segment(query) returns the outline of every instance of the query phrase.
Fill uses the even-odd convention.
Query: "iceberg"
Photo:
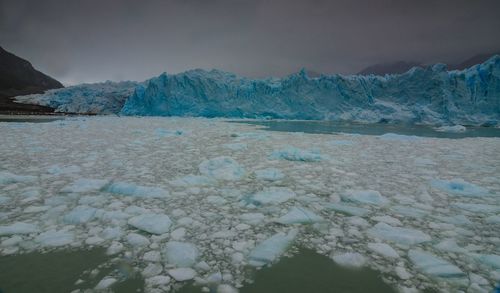
[[[62,192],[75,193],[83,193],[95,191],[98,191],[108,184],[108,180],[96,179],[92,179],[80,178],[71,184],[65,187],[61,190]]]
[[[169,196],[169,192],[161,188],[157,187],[142,186],[131,183],[125,182],[115,182],[107,187],[107,191],[111,193],[140,198],[164,198]]]
[[[358,268],[365,266],[367,262],[366,258],[362,255],[358,253],[354,252],[345,252],[347,253],[337,254],[332,256],[332,259],[338,264],[345,267]]]
[[[199,166],[199,170],[201,174],[215,179],[222,180],[238,180],[242,178],[245,174],[244,169],[233,159],[229,157],[221,156],[223,157],[218,157],[208,160],[202,162]]]
[[[29,234],[34,233],[39,231],[39,229],[35,225],[28,223],[21,222],[17,222],[10,225],[0,226],[0,236],[8,235],[21,234]]]
[[[468,182],[462,179],[458,178],[458,179],[447,180],[443,180],[437,179],[431,181],[432,187],[451,194],[456,196],[473,197],[483,196],[488,195],[489,191],[486,189],[477,185]]]
[[[342,194],[341,197],[342,201],[355,203],[362,204],[367,204],[381,206],[385,205],[389,202],[388,199],[381,195],[378,191],[370,190],[349,190]]]
[[[295,224],[299,223],[304,224],[308,224],[323,221],[323,218],[317,215],[313,212],[304,208],[300,207],[292,207],[287,213],[276,220],[277,223],[286,224]]]
[[[78,206],[74,208],[74,209],[64,216],[64,222],[65,222],[69,224],[82,224],[87,222],[91,220],[94,216],[97,210],[97,209],[87,206]]]
[[[295,192],[288,188],[284,187],[270,187],[258,192],[253,195],[248,199],[247,199],[250,203],[258,205],[277,204],[285,202],[292,198],[296,196]]]
[[[360,217],[364,216],[370,212],[370,210],[363,208],[347,205],[334,203],[330,203],[326,205],[326,208],[330,209],[336,212],[338,212],[344,214],[356,216],[360,216]]]
[[[382,76],[340,75],[309,77],[304,70],[283,78],[251,79],[218,70],[207,71],[198,69],[172,75],[164,73],[136,87],[133,93],[126,101],[120,113],[126,115],[161,116],[191,116],[247,118],[262,118],[267,117],[283,119],[346,120],[368,122],[389,121],[399,121],[415,123],[449,125],[478,125],[500,120],[500,108],[498,101],[500,78],[500,56],[494,56],[485,62],[461,71],[447,71],[445,64],[438,64],[424,68],[416,67],[405,73]]]

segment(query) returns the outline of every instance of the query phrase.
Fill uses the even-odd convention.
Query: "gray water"
[[[500,137],[500,128],[488,127],[476,127],[472,126],[467,128],[466,132],[454,133],[436,131],[432,126],[403,124],[385,124],[379,123],[369,124],[350,122],[322,121],[284,121],[280,120],[276,121],[231,121],[237,123],[242,123],[263,126],[263,130],[287,132],[298,132],[311,133],[330,134],[343,133],[369,135],[382,135],[388,133],[393,133],[403,135],[411,135],[424,137],[447,138],[456,139],[470,137]]]

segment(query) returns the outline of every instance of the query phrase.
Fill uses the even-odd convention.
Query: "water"
[[[456,139],[470,137],[500,137],[500,129],[491,127],[467,127],[466,132],[456,133],[444,132],[436,131],[432,126],[418,125],[396,124],[368,124],[349,122],[321,121],[234,121],[232,122],[264,126],[263,129],[271,131],[292,132],[317,133],[326,134],[341,133],[345,133],[369,135],[382,135],[388,133],[394,133],[402,135],[410,135],[426,137],[447,138]]]
[[[56,116],[36,115],[0,115],[0,122],[17,122],[38,123],[45,123],[64,119],[66,118],[63,116]]]
[[[80,289],[92,288],[105,276],[114,270],[118,270],[123,271],[123,264],[119,262],[119,264],[109,265],[109,257],[105,256],[105,248],[98,248],[90,250],[65,250],[46,253],[40,253],[36,252],[18,255],[6,256],[0,257],[0,292],[5,293],[15,292],[16,293],[30,293],[34,292],[41,293],[70,292],[75,289]],[[115,292],[140,292],[143,287],[143,280],[139,277],[135,275],[130,275],[127,279],[121,282],[117,283],[114,287]],[[90,277],[90,272],[99,267],[99,270],[95,276]],[[81,278],[84,282],[77,285],[74,283]]]

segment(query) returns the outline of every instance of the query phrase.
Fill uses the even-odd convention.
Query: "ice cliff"
[[[131,81],[117,82],[106,81],[106,82],[90,84],[82,84],[59,89],[50,90],[42,94],[38,94],[16,97],[15,100],[20,103],[36,104],[53,108],[58,112],[73,113],[96,114],[109,114],[118,113],[123,106],[127,98],[133,93],[135,88],[140,83]]]
[[[249,79],[218,70],[205,71],[197,69],[174,75],[163,74],[137,87],[134,92],[127,100],[121,111],[125,115],[164,116],[193,116],[249,118],[313,119],[322,120],[350,120],[368,122],[391,121],[431,124],[495,124],[500,118],[500,56],[494,56],[485,62],[462,71],[447,71],[445,64],[438,64],[425,68],[416,67],[405,73],[385,76],[335,75],[311,78],[303,71],[283,78]]]

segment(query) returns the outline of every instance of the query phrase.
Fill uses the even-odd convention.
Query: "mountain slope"
[[[16,96],[37,93],[41,93],[49,89],[60,88],[64,87],[61,83],[50,77],[34,69],[32,65],[27,61],[7,51],[0,47],[0,112],[52,112],[51,108],[32,105],[22,105],[13,102],[11,98]]]
[[[414,67],[421,67],[423,64],[416,62],[409,61],[411,62],[400,61],[396,61],[398,62],[386,63],[376,64],[368,67],[357,73],[359,75],[368,75],[372,74],[376,75],[395,74],[400,74],[406,72]]]

